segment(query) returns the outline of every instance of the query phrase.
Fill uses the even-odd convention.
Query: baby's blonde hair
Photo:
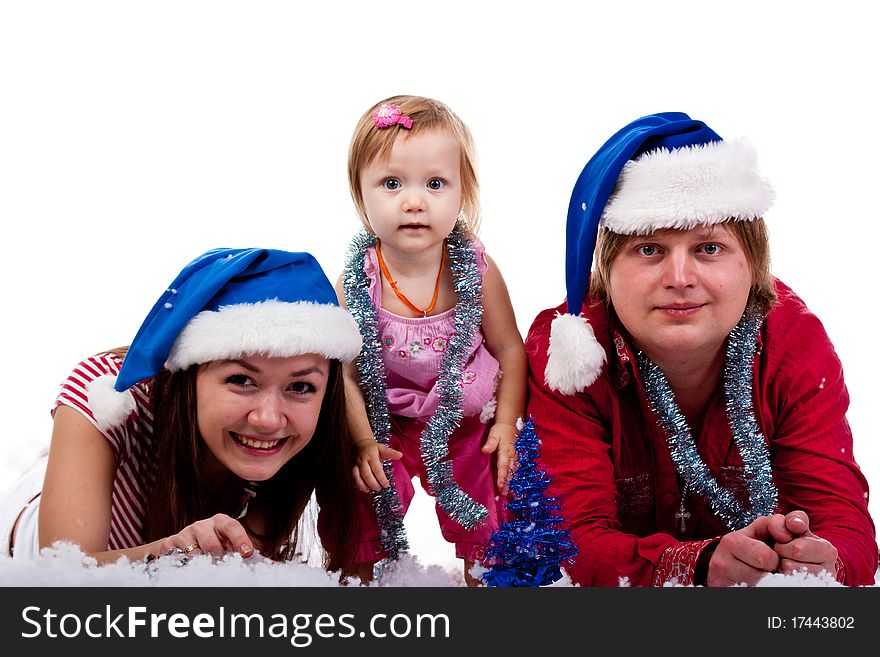
[[[472,236],[478,233],[480,221],[479,186],[476,170],[476,150],[470,131],[460,118],[445,104],[436,100],[419,96],[399,95],[382,100],[365,112],[358,122],[351,140],[348,162],[348,174],[351,195],[361,220],[368,231],[372,233],[367,216],[361,188],[361,172],[377,157],[384,159],[389,156],[395,139],[402,131],[406,134],[415,134],[434,129],[446,130],[458,143],[460,154],[460,173],[462,188],[461,222]],[[408,130],[398,125],[383,129],[377,128],[373,120],[373,111],[386,102],[398,106],[401,112],[412,120],[412,128]]]

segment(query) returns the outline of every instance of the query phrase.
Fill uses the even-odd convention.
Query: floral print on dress
[[[399,357],[402,358],[406,358],[407,356],[407,352],[404,350],[399,350],[398,353]]]
[[[420,341],[416,340],[409,343],[409,350],[412,355],[417,355],[421,350],[422,352],[423,347]]]
[[[462,376],[462,382],[465,384],[472,384],[476,380],[477,376],[475,372],[471,371],[465,371]]]
[[[439,336],[433,339],[432,347],[435,352],[441,352],[445,351],[448,345],[448,341],[444,336]]]
[[[394,338],[390,335],[386,335],[383,339],[383,343],[385,347],[389,348],[389,349],[393,347],[394,343]]]

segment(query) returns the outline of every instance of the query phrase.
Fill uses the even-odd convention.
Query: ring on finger
[[[200,547],[198,543],[187,545],[182,551],[185,555],[189,554],[195,550],[200,550]]]

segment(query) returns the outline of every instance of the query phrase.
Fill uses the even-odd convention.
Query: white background
[[[776,185],[778,200],[767,216],[773,238],[774,273],[794,288],[823,321],[842,360],[853,403],[849,413],[857,459],[873,487],[880,486],[880,449],[876,424],[878,358],[875,326],[878,233],[877,186],[878,118],[876,25],[861,2],[735,2],[474,2],[246,2],[0,1],[0,203],[5,376],[0,377],[0,490],[49,443],[50,410],[59,383],[81,357],[129,342],[155,299],[187,261],[209,248],[258,246],[311,251],[335,281],[350,237],[359,225],[350,202],[345,171],[348,141],[358,116],[380,98],[399,93],[427,95],[445,101],[470,125],[480,154],[485,244],[506,278],[523,334],[538,310],[558,304],[564,296],[564,224],[571,187],[589,156],[615,131],[640,115],[679,110],[705,121],[723,137],[748,136],[757,147],[762,170]],[[414,550],[426,561],[451,561],[450,548],[437,542],[433,511],[420,497],[408,520]]]

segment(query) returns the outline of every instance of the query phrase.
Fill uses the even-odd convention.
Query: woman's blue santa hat
[[[362,340],[358,327],[349,313],[340,307],[333,287],[315,258],[308,253],[253,248],[249,249],[213,249],[188,264],[155,303],[127,351],[118,377],[104,376],[92,381],[88,390],[90,405],[99,427],[105,429],[122,424],[136,406],[129,387],[157,374],[163,367],[171,371],[184,370],[196,364],[257,354],[273,357],[285,357],[313,353],[345,362],[351,362],[361,350]]]
[[[566,235],[566,293],[567,313],[558,315],[552,323],[545,379],[550,388],[568,394],[582,391],[598,378],[606,359],[605,350],[597,343],[592,328],[580,313],[588,288],[593,255],[600,225],[621,235],[649,234],[662,229],[689,229],[699,225],[710,225],[730,220],[751,220],[763,216],[775,197],[771,184],[758,174],[756,152],[745,140],[725,141],[704,123],[677,111],[645,116],[629,124],[612,136],[586,164],[575,184],[569,205]]]

